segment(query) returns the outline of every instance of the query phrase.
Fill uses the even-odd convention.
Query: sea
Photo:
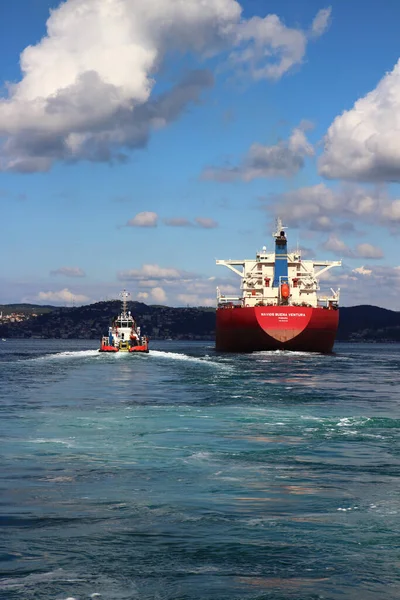
[[[0,600],[380,600],[400,599],[400,345],[337,344],[332,355],[276,351],[241,355],[216,353],[212,342],[152,341],[149,355],[98,354],[98,340],[0,340]]]

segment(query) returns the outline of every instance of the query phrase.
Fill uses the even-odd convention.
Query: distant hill
[[[0,324],[0,337],[27,337],[86,339],[99,338],[107,329],[112,318],[120,312],[120,301],[114,300],[77,307],[56,307],[50,306],[42,307],[26,304],[0,305],[2,312],[23,312],[28,315],[35,313],[40,315],[20,323]],[[141,325],[143,332],[152,338],[167,339],[188,339],[207,340],[215,338],[215,309],[203,307],[191,308],[176,308],[158,305],[148,305],[138,302],[129,302],[128,307]],[[340,312],[340,321],[337,338],[338,341],[366,342],[400,342],[400,313],[374,306],[362,305],[353,307],[341,307]]]
[[[374,306],[366,305],[361,305],[352,307],[344,307],[340,308],[340,317],[337,340],[346,341],[391,342],[400,342],[400,312],[393,311]]]
[[[111,319],[120,312],[121,302],[116,300],[95,303],[90,305],[71,308],[67,307],[57,308],[52,307],[51,311],[34,318],[30,318],[23,322],[0,325],[0,337],[31,337],[85,339],[100,338],[108,329]],[[153,338],[196,339],[213,339],[215,330],[215,308],[176,308],[154,305],[149,306],[139,302],[127,302],[128,308],[137,319],[144,333]]]
[[[22,303],[18,304],[0,304],[0,313],[2,312],[5,314],[15,313],[19,314],[21,313],[29,315],[34,314],[38,315],[47,313],[52,311],[56,309],[57,307],[49,305],[39,305],[31,304]]]

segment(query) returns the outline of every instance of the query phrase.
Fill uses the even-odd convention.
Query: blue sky
[[[149,0],[145,11],[140,0],[110,0],[107,15],[101,0],[68,0],[62,5],[46,0],[15,0],[0,7],[0,70],[3,88],[0,103],[0,200],[4,226],[0,302],[84,303],[114,296],[125,286],[134,298],[173,305],[213,305],[217,283],[228,290],[237,282],[214,263],[216,258],[252,258],[259,247],[272,245],[271,231],[277,214],[288,224],[289,245],[302,245],[304,255],[330,260],[343,259],[344,268],[334,270],[325,284],[342,287],[342,305],[369,303],[399,310],[400,275],[399,244],[400,207],[398,183],[400,179],[400,90],[398,26],[400,11],[398,2],[290,0],[205,0],[202,11],[196,1]]]

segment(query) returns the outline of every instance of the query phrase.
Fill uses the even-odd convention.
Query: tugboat
[[[112,324],[109,328],[108,335],[102,336],[101,344],[99,352],[104,352],[113,353],[118,352],[141,353],[149,353],[148,342],[148,338],[141,335],[141,331],[130,311],[127,311],[127,300],[130,294],[124,290],[120,294],[122,298],[122,309],[120,315],[115,318]]]

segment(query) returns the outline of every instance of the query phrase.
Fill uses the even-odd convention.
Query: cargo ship
[[[285,228],[279,218],[274,236],[275,240],[274,252],[268,252],[266,247],[256,254],[255,260],[217,260],[215,264],[227,267],[241,278],[241,297],[225,296],[217,287],[216,338],[216,350],[230,352],[248,352],[274,350],[282,350],[331,353],[334,345],[339,319],[339,300],[340,288],[336,291],[332,289],[329,296],[318,296],[320,276],[333,267],[341,267],[341,261],[327,261],[303,260],[299,250],[289,253]]]
[[[139,353],[149,353],[148,337],[142,335],[140,329],[130,311],[127,310],[127,300],[130,294],[125,290],[120,294],[122,298],[122,308],[121,312],[114,320],[112,324],[109,328],[108,333],[102,337],[99,352],[112,353],[120,352]]]

